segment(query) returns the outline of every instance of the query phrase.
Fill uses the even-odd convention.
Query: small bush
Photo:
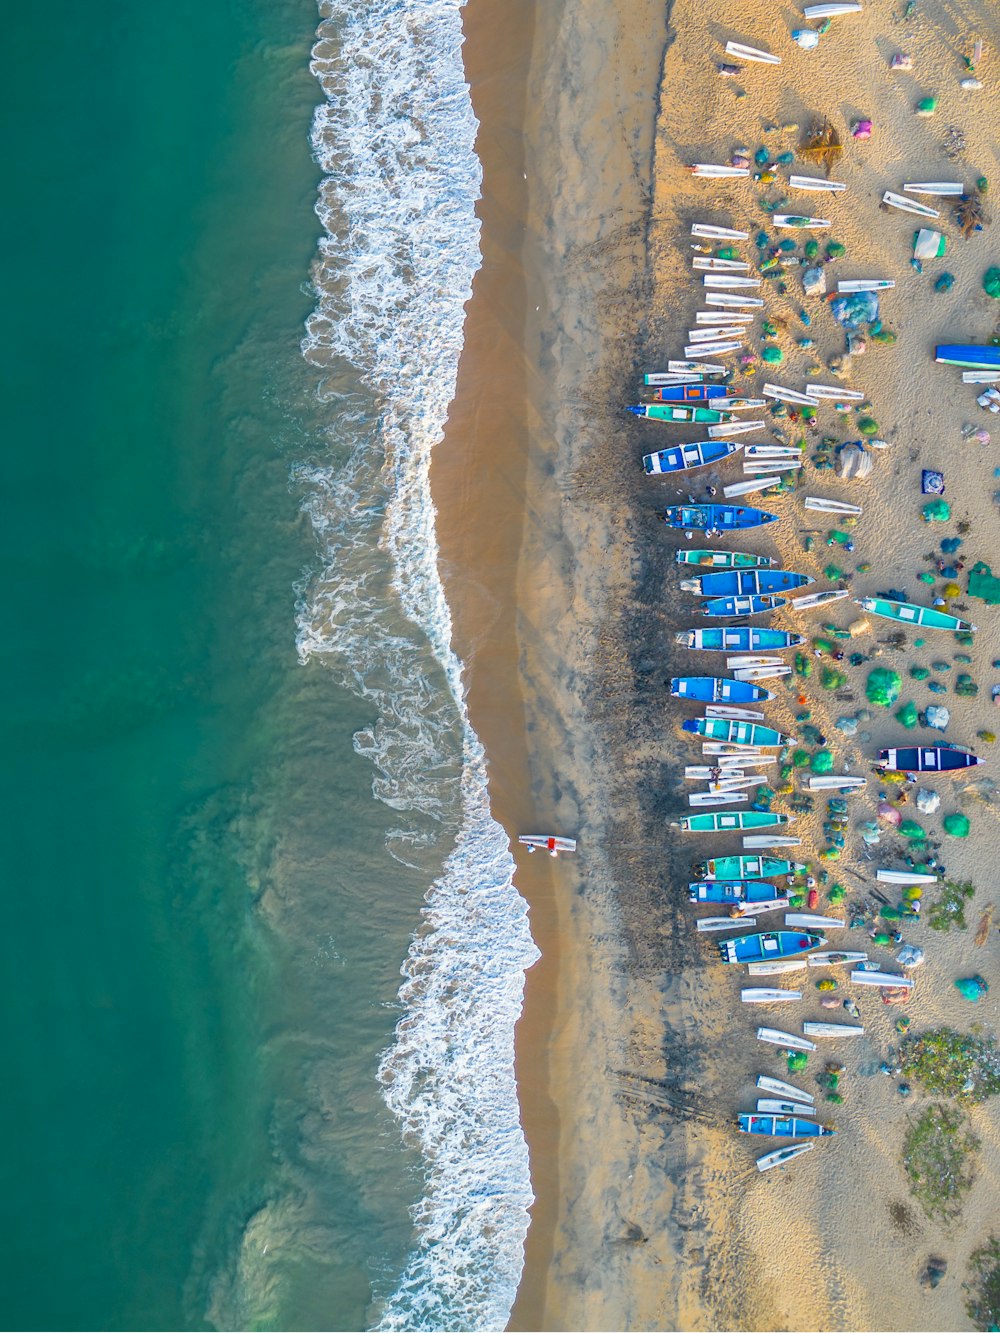
[[[931,928],[941,931],[948,931],[953,928],[964,929],[968,926],[965,917],[965,904],[975,895],[975,886],[970,882],[958,882],[946,880],[942,883],[939,895],[929,908],[926,919]]]
[[[964,1286],[967,1294],[966,1312],[979,1330],[995,1329],[1000,1323],[1000,1241],[991,1235],[987,1243],[971,1255],[969,1262],[969,1279]]]
[[[972,1101],[982,1101],[1000,1092],[1000,1055],[993,1040],[961,1033],[949,1027],[929,1030],[906,1040],[901,1050],[904,1072],[930,1092]]]
[[[972,1156],[979,1147],[979,1141],[972,1133],[967,1119],[960,1110],[939,1103],[928,1107],[915,1122],[911,1121],[904,1145],[903,1164],[909,1178],[911,1192],[929,1217],[948,1224],[960,1216],[962,1199],[971,1187],[974,1178]]]

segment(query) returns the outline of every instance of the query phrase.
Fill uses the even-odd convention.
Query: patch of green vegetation
[[[979,1141],[971,1131],[967,1118],[959,1109],[940,1104],[933,1104],[925,1109],[916,1121],[912,1121],[904,1143],[903,1164],[909,1178],[911,1192],[928,1217],[946,1224],[953,1222],[960,1215],[962,1202],[974,1180],[972,1156],[979,1147]]]
[[[961,1033],[949,1027],[930,1030],[906,1039],[901,1049],[903,1068],[907,1075],[933,1094],[952,1096],[963,1100],[981,1101],[1000,1092],[1000,1054],[993,1039]]]
[[[964,1286],[967,1294],[966,1312],[979,1330],[996,1329],[1000,1324],[1000,1241],[991,1235],[987,1243],[971,1255],[969,1262],[969,1279]]]
[[[975,894],[975,886],[970,882],[958,882],[946,880],[942,883],[940,895],[929,907],[926,919],[931,928],[941,931],[948,931],[953,927],[965,930],[967,924],[965,917],[965,905]]]

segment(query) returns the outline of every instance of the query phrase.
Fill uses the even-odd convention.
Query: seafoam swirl
[[[538,956],[528,929],[525,902],[514,889],[507,836],[490,814],[484,753],[466,712],[461,664],[451,648],[451,616],[441,582],[428,468],[454,394],[464,326],[464,308],[480,258],[475,208],[482,176],[473,148],[476,126],[461,58],[461,0],[334,0],[326,2],[311,65],[326,95],[314,118],[312,145],[324,172],[317,208],[326,231],[315,268],[317,306],[308,322],[303,352],[335,379],[337,365],[352,365],[380,398],[378,425],[338,472],[317,465],[299,472],[326,564],[304,592],[299,615],[300,655],[322,655],[378,707],[379,721],[355,743],[377,765],[376,794],[399,810],[432,815],[457,828],[453,850],[427,893],[422,922],[403,965],[402,1018],[378,1069],[388,1103],[424,1156],[427,1183],[414,1215],[418,1243],[396,1287],[383,1304],[378,1327],[386,1329],[502,1329],[507,1321],[521,1272],[531,1190],[513,1070],[513,1034],[523,997],[524,971]],[[424,668],[428,642],[443,676],[436,686]],[[388,582],[379,576],[375,539],[389,557]]]

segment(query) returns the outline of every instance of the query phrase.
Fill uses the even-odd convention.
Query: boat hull
[[[723,677],[677,677],[670,680],[670,693],[673,697],[711,703],[739,703],[763,701],[773,698],[773,694],[761,686]]]
[[[790,591],[814,582],[814,577],[786,570],[762,569],[728,570],[706,574],[693,581],[699,586],[693,590],[706,597],[723,597],[739,595],[766,595]]]
[[[804,865],[784,859],[755,856],[728,856],[713,858],[703,863],[696,869],[695,873],[707,880],[722,881],[741,881],[778,876],[794,875],[804,870]]]
[[[798,1117],[756,1113],[757,1114],[741,1114],[738,1118],[739,1130],[744,1133],[774,1137],[797,1139],[816,1138],[830,1136],[836,1132],[832,1127],[822,1125],[815,1121]]]
[[[718,832],[783,826],[789,824],[789,816],[778,813],[758,811],[741,811],[739,812],[722,812],[684,817],[679,822],[679,826],[686,831],[709,832]]]
[[[655,402],[670,403],[678,403],[701,402],[713,399],[724,399],[731,394],[724,385],[708,384],[677,384],[657,387],[653,396]]]
[[[752,904],[779,901],[780,896],[775,885],[766,882],[753,880],[740,881],[699,881],[688,884],[688,901],[734,905],[743,903]]]
[[[724,461],[738,450],[739,446],[731,442],[723,441],[707,441],[683,444],[643,456],[643,467],[646,475],[660,475],[685,471]]]
[[[703,719],[689,719],[682,724],[684,730],[692,734],[699,734],[709,739],[733,745],[757,748],[779,748],[794,743],[794,738],[786,736],[774,729],[757,724],[722,718],[707,718]]]
[[[895,771],[931,773],[935,772],[958,771],[984,762],[976,755],[948,747],[901,747],[878,751],[878,762]]]
[[[721,651],[739,653],[785,650],[798,647],[805,643],[805,636],[786,631],[760,627],[748,627],[711,628],[683,631],[679,631],[675,636],[675,641],[687,648],[708,651]]]
[[[975,632],[975,625],[937,609],[878,597],[855,598],[857,604],[870,614],[898,622],[926,629],[939,629],[952,632]]]
[[[792,958],[803,955],[825,943],[823,936],[811,932],[795,930],[781,930],[741,936],[720,942],[718,946],[721,959],[725,963],[740,963],[761,962],[773,959]]]
[[[939,363],[957,366],[968,369],[976,369],[987,370],[1000,369],[1000,347],[990,346],[957,344],[959,345],[938,345],[935,350],[935,360]]]
[[[669,506],[664,513],[664,520],[668,526],[680,529],[691,529],[701,531],[731,531],[742,530],[768,524],[777,520],[777,515],[753,508],[731,505]]]
[[[676,560],[678,564],[685,564],[714,569],[747,569],[774,565],[773,558],[744,552],[701,549],[683,549],[676,552]]]
[[[771,595],[764,596],[756,595],[724,597],[707,600],[699,609],[702,615],[711,618],[734,618],[764,614],[778,609],[786,604],[786,599]]]

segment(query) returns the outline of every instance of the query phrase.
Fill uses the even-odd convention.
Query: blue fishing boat
[[[690,529],[708,532],[734,531],[759,526],[777,521],[778,515],[754,508],[730,505],[698,504],[668,507],[664,513],[664,520],[668,526],[680,529]]]
[[[712,703],[743,703],[769,700],[774,697],[773,693],[754,683],[726,678],[707,676],[672,677],[669,688],[673,697]]]
[[[720,441],[690,442],[643,456],[643,466],[647,475],[656,475],[687,470],[722,461],[736,452],[741,446],[738,442]]]
[[[781,930],[773,932],[758,933],[731,938],[718,943],[720,957],[724,963],[746,963],[798,956],[820,947],[827,942],[823,936],[809,932],[793,930]]]
[[[750,1134],[797,1139],[831,1136],[837,1132],[834,1128],[806,1118],[786,1115],[758,1114],[739,1114],[738,1125],[741,1132]]]
[[[706,597],[722,597],[736,595],[772,594],[792,590],[815,582],[814,577],[785,570],[756,568],[724,570],[705,574],[698,577],[680,580],[681,590],[693,592]]]
[[[974,370],[1000,370],[1000,346],[968,344],[957,344],[955,345],[938,345],[935,350],[935,358],[936,362]]]
[[[804,873],[807,869],[806,864],[765,856],[742,855],[711,858],[694,866],[694,873],[705,880],[726,881],[739,881],[757,878],[761,876],[784,876]]]
[[[974,754],[950,745],[933,747],[903,747],[878,750],[878,763],[892,770],[910,772],[934,772],[957,771],[980,764],[982,760]]]
[[[685,720],[681,729],[692,734],[702,735],[707,739],[738,746],[745,746],[757,749],[764,748],[781,748],[795,743],[795,738],[768,727],[731,718],[697,718]]]
[[[700,613],[708,617],[734,618],[755,615],[775,610],[785,605],[787,599],[773,596],[735,596],[711,599],[702,604],[699,609]]]
[[[689,383],[655,387],[649,395],[651,401],[668,403],[673,402],[680,402],[684,403],[709,400],[731,396],[726,386],[718,384],[698,384]]]
[[[714,903],[732,905],[742,904],[769,903],[778,900],[787,901],[784,894],[779,892],[775,885],[762,881],[751,880],[719,881],[710,880],[691,882],[688,887],[689,901],[699,903]]]
[[[766,628],[744,626],[683,630],[675,634],[675,641],[685,648],[712,651],[723,651],[737,653],[786,650],[800,646],[806,642],[805,636],[786,631]]]

